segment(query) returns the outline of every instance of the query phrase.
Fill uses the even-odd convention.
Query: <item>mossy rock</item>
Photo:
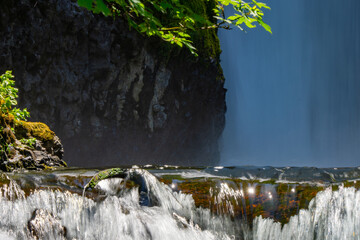
[[[91,180],[86,184],[85,189],[85,190],[92,189],[102,180],[115,177],[119,177],[123,178],[126,177],[126,173],[125,173],[124,169],[118,168],[110,168],[112,169],[107,169],[99,172],[91,178]]]
[[[54,140],[55,134],[46,124],[39,122],[31,122],[19,121],[19,122],[16,126],[16,135],[20,137],[21,138],[28,138],[32,136],[41,141],[50,141]]]
[[[325,185],[326,184],[298,183],[287,183],[279,182],[275,179],[270,179],[266,181],[237,179],[231,178],[190,178],[192,179],[183,178],[179,175],[162,175],[157,178],[162,182],[170,187],[174,184],[174,190],[184,193],[192,195],[196,207],[208,208],[214,214],[226,214],[233,218],[245,219],[251,227],[253,219],[260,216],[267,218],[271,218],[276,221],[285,224],[289,222],[290,218],[298,213],[300,209],[308,209],[309,204],[316,196],[320,192],[332,186],[333,191],[338,190],[340,186],[347,187],[353,187],[360,190],[360,181],[346,181],[341,183]],[[242,193],[240,195],[222,194],[222,201],[219,202],[220,184],[225,183],[229,186],[229,188]],[[254,188],[253,193],[249,193],[249,186]],[[229,204],[234,207],[229,208]]]
[[[194,41],[195,46],[198,50],[200,56],[216,58],[219,58],[221,52],[220,43],[217,34],[217,29],[208,29],[202,30],[195,31],[191,34]],[[207,20],[215,24],[217,19],[213,18],[214,14],[213,10],[216,6],[216,2],[212,0],[211,1],[205,0],[188,0],[183,2],[183,4],[188,7],[197,14],[203,17]]]
[[[11,172],[18,169],[41,170],[52,169],[58,167],[67,167],[66,163],[62,160],[63,154],[63,148],[60,141],[53,131],[52,132],[46,124],[38,122],[28,122],[16,120],[14,118],[11,114],[0,114],[0,125],[1,129],[0,134],[0,143],[1,147],[0,152],[0,170],[7,172]],[[31,144],[25,141],[31,141]]]

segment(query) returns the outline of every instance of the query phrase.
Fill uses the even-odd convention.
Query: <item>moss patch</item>
[[[85,189],[86,190],[90,188],[92,189],[102,180],[114,177],[119,177],[117,176],[124,177],[125,177],[125,174],[124,169],[118,168],[110,168],[112,169],[107,169],[103,171],[98,172],[95,176],[93,176],[91,180],[86,184]]]
[[[28,138],[32,136],[39,140],[44,141],[51,141],[55,138],[55,133],[49,129],[49,128],[46,124],[39,122],[27,122],[21,121],[17,124],[16,129],[16,134],[23,138]]]
[[[360,181],[346,181],[342,183],[327,185],[322,185],[302,183],[279,183],[272,179],[262,182],[258,180],[227,179],[211,178],[195,178],[189,179],[183,178],[179,175],[163,175],[157,179],[171,187],[172,183],[176,186],[176,190],[193,196],[196,207],[208,208],[215,214],[226,214],[234,218],[246,219],[250,227],[254,218],[260,216],[267,218],[271,218],[282,224],[288,223],[291,217],[297,214],[300,209],[307,209],[311,200],[315,198],[318,192],[322,191],[331,186],[333,191],[338,190],[341,185],[344,187],[354,187],[360,190]],[[221,189],[220,184],[225,184],[229,186],[230,191],[228,194],[220,193]],[[232,189],[238,192],[236,196],[231,194]],[[223,195],[219,199],[219,194]],[[229,208],[230,204],[233,207]]]
[[[49,129],[49,128],[46,124],[38,122],[28,122],[16,120],[11,114],[0,114],[0,170],[8,172],[18,169],[38,170],[51,169],[55,167],[61,167],[66,166],[66,163],[62,160],[63,152],[62,146],[59,140],[55,139],[55,133]]]
[[[192,38],[195,46],[198,50],[199,56],[207,57],[211,57],[217,59],[219,58],[221,52],[219,40],[217,36],[217,29],[207,29],[205,30],[198,30],[191,33]],[[212,0],[209,1],[205,0],[188,0],[183,2],[184,5],[188,7],[197,14],[203,16],[207,20],[215,24],[217,19],[213,18],[214,14],[213,10],[216,6],[216,2]]]

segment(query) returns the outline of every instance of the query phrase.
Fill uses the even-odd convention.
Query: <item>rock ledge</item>
[[[1,154],[0,170],[8,172],[18,169],[41,170],[56,167],[64,167],[68,165],[62,160],[64,151],[59,138],[49,128],[46,124],[38,122],[34,122],[16,121],[12,116],[2,115],[0,116]]]

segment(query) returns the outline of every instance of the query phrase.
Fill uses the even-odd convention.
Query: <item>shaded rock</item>
[[[129,26],[120,19],[107,18],[101,15],[94,15],[85,9],[79,8],[75,0],[19,0],[2,2],[0,19],[0,70],[11,69],[16,77],[20,95],[19,102],[20,107],[26,107],[31,113],[32,118],[47,124],[60,136],[66,150],[66,161],[72,166],[109,166],[129,164],[143,164],[210,165],[219,162],[219,153],[218,140],[224,127],[225,117],[225,92],[222,72],[219,62],[219,44],[215,30],[202,31],[194,44],[198,47],[200,57],[196,58],[189,53],[187,49],[181,49],[155,38],[147,38],[135,31],[129,30]],[[210,4],[214,1],[188,1],[189,4]],[[211,10],[211,6],[199,6],[195,9]],[[203,11],[201,14],[212,14]]]

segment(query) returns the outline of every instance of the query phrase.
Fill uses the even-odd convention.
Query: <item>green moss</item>
[[[194,179],[190,180],[185,180],[187,181],[177,183],[177,188],[182,192],[188,194],[192,194],[195,204],[197,207],[208,208],[212,209],[212,211],[216,212],[216,206],[211,206],[210,204],[211,200],[210,189],[215,187],[216,183],[211,181],[207,181],[203,179],[200,179],[197,181]]]
[[[360,181],[356,181],[352,180],[353,181],[347,181],[343,182],[343,186],[346,187],[353,187],[357,189],[359,189],[360,187]]]
[[[20,121],[17,125],[15,131],[16,129],[16,134],[20,139],[23,138],[28,138],[32,136],[39,140],[44,141],[51,141],[55,138],[55,133],[49,129],[49,128],[46,124],[39,122],[30,122]]]
[[[217,59],[219,58],[221,52],[219,40],[217,36],[217,29],[207,29],[205,30],[198,30],[191,33],[192,38],[195,46],[198,50],[199,56],[206,57],[211,57]],[[207,20],[215,24],[217,19],[213,18],[214,14],[213,10],[216,6],[216,2],[212,0],[209,1],[205,0],[188,0],[183,2],[184,5],[188,7],[194,12],[202,16]]]
[[[124,177],[124,170],[120,168],[110,168],[112,169],[107,169],[99,172],[94,176],[92,178],[89,182],[85,187],[85,191],[86,190],[91,188],[92,189],[102,180],[113,177],[120,176]]]
[[[291,216],[298,214],[299,209],[307,209],[311,200],[315,198],[317,193],[327,188],[325,185],[305,184],[283,183],[278,183],[273,179],[262,182],[258,180],[226,179],[212,178],[199,178],[185,179],[178,175],[163,175],[158,179],[162,182],[170,186],[175,183],[176,190],[192,195],[196,206],[210,209],[213,214],[227,214],[233,217],[247,219],[250,226],[254,218],[258,216],[269,217],[282,224],[287,223]],[[216,198],[220,190],[219,183],[226,183],[230,188],[238,191],[242,190],[243,195],[240,197],[235,197],[230,195],[226,196],[222,202],[217,202]],[[262,190],[265,185],[273,185],[273,189],[277,192],[273,196],[269,197],[269,193]],[[350,181],[343,184],[345,186],[353,186],[359,182]],[[255,187],[255,194],[249,194],[249,187]],[[228,204],[233,205],[232,212],[229,212]],[[338,190],[334,186],[333,190]]]
[[[332,187],[332,191],[338,191],[339,189],[339,185],[335,185],[335,184],[330,187]]]

